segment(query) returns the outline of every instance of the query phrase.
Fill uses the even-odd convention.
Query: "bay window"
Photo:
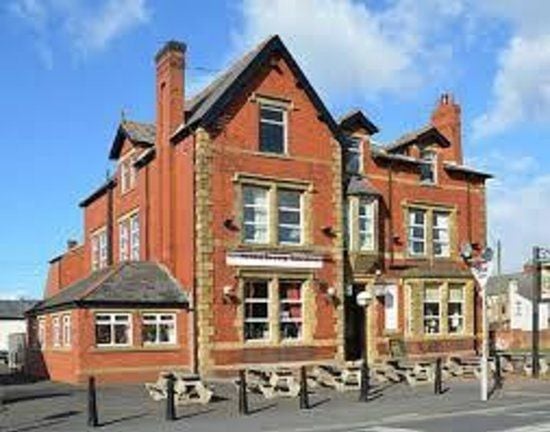
[[[447,308],[448,318],[448,332],[452,334],[461,334],[464,330],[464,286],[459,284],[451,284],[449,287],[449,295]]]
[[[440,324],[441,317],[440,296],[440,286],[435,284],[427,284],[424,288],[423,305],[423,326],[425,334],[439,334],[441,329]]]
[[[131,315],[127,313],[99,313],[95,315],[95,326],[96,346],[126,346],[131,345]]]
[[[145,345],[160,344],[176,344],[176,315],[173,313],[144,313],[142,316],[142,340]]]
[[[374,250],[374,242],[375,220],[374,216],[375,212],[375,200],[359,199],[358,214],[358,233],[359,249],[365,251],[370,251]]]

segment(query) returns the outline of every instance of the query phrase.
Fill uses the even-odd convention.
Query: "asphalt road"
[[[450,389],[443,395],[434,396],[430,386],[409,387],[403,384],[378,389],[368,403],[357,403],[357,394],[352,392],[343,394],[328,390],[317,390],[311,397],[312,409],[300,412],[297,399],[287,399],[267,401],[255,396],[250,396],[251,416],[238,416],[235,388],[230,384],[216,384],[217,401],[206,406],[190,406],[178,408],[178,420],[174,422],[164,421],[164,404],[151,401],[142,386],[124,386],[100,388],[98,395],[100,430],[138,432],[145,431],[244,432],[253,431],[276,432],[463,432],[493,431],[506,432],[533,432],[550,431],[550,381],[521,380],[506,381],[504,390],[497,393],[487,403],[479,401],[479,387],[476,381],[447,383]],[[46,382],[26,384],[15,381],[1,387],[0,392],[4,394],[4,405],[0,410],[0,431],[5,432],[66,431],[86,431],[86,389]]]

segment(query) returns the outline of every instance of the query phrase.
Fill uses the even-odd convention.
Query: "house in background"
[[[527,267],[523,272],[494,276],[489,279],[487,287],[487,310],[490,327],[494,335],[494,341],[498,349],[530,349],[532,342],[534,275]],[[550,302],[539,302],[539,318],[540,344],[541,348],[550,348]]]
[[[389,357],[392,342],[400,342],[411,356],[474,353],[478,329],[478,301],[473,280],[458,251],[467,242],[477,251],[484,249],[486,229],[485,180],[491,176],[463,165],[459,105],[447,94],[439,100],[428,125],[383,147],[371,139],[378,129],[361,110],[335,120],[279,37],[266,39],[193,97],[185,98],[186,45],[169,41],[156,56],[156,118],[154,124],[123,120],[115,133],[109,154],[117,172],[82,201],[84,242],[69,242],[67,252],[51,260],[44,299],[29,312],[30,365],[34,373],[59,381],[82,382],[91,374],[106,382],[151,380],[162,370],[191,370],[210,375],[233,375],[242,367],[328,363],[358,358],[366,342],[373,358]],[[357,293],[367,289],[376,293],[367,315],[355,303]],[[367,340],[362,338],[361,327],[368,327]]]
[[[2,361],[7,363],[8,359],[9,345],[10,335],[17,334],[26,334],[27,330],[25,319],[25,311],[34,306],[38,302],[31,300],[24,300],[0,300],[0,362]]]

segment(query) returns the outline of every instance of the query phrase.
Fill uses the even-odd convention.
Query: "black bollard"
[[[95,378],[92,376],[90,376],[88,382],[88,417],[87,422],[88,426],[93,427],[97,427],[99,424],[98,420],[97,405],[96,395]]]
[[[309,409],[309,399],[307,381],[307,374],[306,367],[302,365],[300,372],[300,409]]]
[[[503,385],[502,380],[502,376],[501,363],[500,356],[498,352],[495,352],[494,356],[495,360],[495,388],[498,389],[502,389]]]
[[[249,412],[248,407],[247,391],[246,374],[245,370],[241,369],[239,372],[239,388],[238,386],[239,392],[239,414],[244,415],[248,415]]]
[[[359,402],[368,402],[370,384],[369,379],[370,379],[369,374],[369,368],[367,362],[363,362],[361,368],[361,376],[360,389]]]
[[[437,357],[435,366],[434,387],[434,394],[438,395],[443,393],[442,392],[442,359]]]
[[[172,421],[176,420],[175,403],[175,388],[174,390],[175,382],[174,375],[170,374],[167,377],[167,388],[166,411],[166,421]]]

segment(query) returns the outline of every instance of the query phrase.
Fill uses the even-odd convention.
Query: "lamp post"
[[[465,262],[469,267],[480,288],[482,301],[482,346],[481,369],[481,383],[480,387],[481,401],[488,401],[488,320],[486,306],[487,303],[486,288],[487,283],[492,271],[493,249],[486,247],[479,257],[474,258],[472,247],[468,244],[461,250],[461,255]]]
[[[361,330],[362,364],[359,401],[364,402],[368,401],[369,388],[370,386],[369,379],[368,350],[368,344],[367,340],[368,334],[367,330],[368,324],[368,307],[372,300],[373,296],[369,288],[367,287],[356,296],[357,305],[363,308],[364,314],[364,321]]]

